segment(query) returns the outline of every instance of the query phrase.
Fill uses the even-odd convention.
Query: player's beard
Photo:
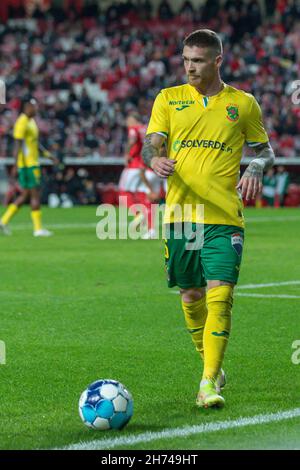
[[[204,88],[209,83],[208,81],[203,79],[203,77],[197,76],[188,76],[188,83],[196,88],[201,87],[199,88]]]
[[[209,87],[214,81],[216,77],[217,76],[213,73],[209,73],[211,74],[199,75],[188,75],[188,83],[192,86],[196,88],[205,89]]]

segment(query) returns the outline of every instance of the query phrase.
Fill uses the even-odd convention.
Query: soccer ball
[[[81,418],[85,425],[92,428],[100,430],[121,429],[129,422],[133,414],[133,400],[131,395],[121,383],[117,381],[108,379],[102,379],[94,382],[82,393],[79,402],[79,413]]]

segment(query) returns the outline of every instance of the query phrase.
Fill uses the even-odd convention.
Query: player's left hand
[[[51,158],[53,163],[55,166],[59,166],[61,162],[60,161],[58,158],[54,157]]]
[[[151,202],[155,202],[159,200],[159,198],[160,194],[155,192],[151,191],[147,196],[150,201]]]
[[[240,192],[242,197],[246,199],[247,201],[251,199],[255,199],[261,194],[263,186],[262,183],[262,177],[257,175],[250,175],[246,174],[246,170],[245,173],[240,180],[236,188],[241,191]]]

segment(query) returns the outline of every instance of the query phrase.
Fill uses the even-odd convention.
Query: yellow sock
[[[17,206],[14,204],[10,204],[7,208],[4,214],[1,219],[1,223],[4,225],[8,224],[8,223],[18,210],[18,206]]]
[[[34,231],[41,230],[42,228],[41,215],[41,211],[39,210],[32,210],[31,212],[31,216],[34,228]]]
[[[195,302],[189,303],[182,301],[182,306],[184,313],[186,325],[188,331],[191,335],[192,340],[197,350],[202,358],[203,360],[203,335],[204,327],[207,315],[206,297],[204,297]]]
[[[220,370],[223,360],[231,328],[231,311],[233,299],[233,287],[226,285],[216,287],[212,288],[207,291],[207,301],[208,313],[203,336],[204,350],[204,364],[203,379],[212,378],[216,378]]]

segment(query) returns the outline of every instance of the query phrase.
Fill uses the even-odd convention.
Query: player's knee
[[[39,210],[40,208],[40,202],[39,198],[35,197],[31,197],[30,203],[32,211],[33,210]]]
[[[190,303],[195,302],[199,300],[205,296],[205,288],[190,288],[188,289],[180,289],[180,293],[181,295],[182,301],[186,303]]]
[[[21,194],[17,199],[16,201],[16,205],[19,206],[26,202],[28,198],[29,194],[28,190],[23,190]]]
[[[208,280],[207,283],[207,287],[208,291],[213,288],[221,286],[228,286],[232,287],[232,289],[234,288],[235,284],[230,282],[218,280]]]

